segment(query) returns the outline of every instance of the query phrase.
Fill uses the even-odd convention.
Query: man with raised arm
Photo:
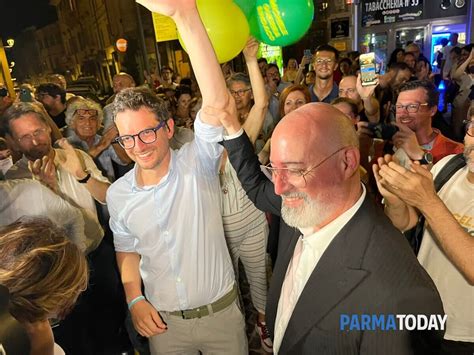
[[[259,209],[282,216],[277,257],[269,290],[266,311],[266,319],[276,354],[434,354],[441,340],[442,326],[425,330],[411,331],[401,326],[386,328],[385,317],[399,315],[435,319],[443,315],[442,303],[433,282],[419,264],[403,236],[382,213],[369,196],[360,181],[358,139],[352,123],[343,113],[325,103],[311,103],[303,106],[286,115],[278,124],[272,136],[271,166],[260,167],[249,140],[235,116],[217,112],[230,136],[224,137],[224,145],[244,190]],[[370,321],[362,326],[360,315]]]
[[[114,100],[114,117],[119,133],[118,142],[136,164],[133,170],[112,185],[107,196],[119,268],[134,326],[141,335],[149,337],[151,354],[179,354],[200,352],[204,354],[247,354],[247,345],[243,315],[238,307],[237,293],[232,265],[225,242],[220,207],[218,168],[223,149],[217,142],[222,141],[223,131],[219,119],[206,113],[209,106],[221,111],[231,110],[234,103],[229,94],[215,54],[202,23],[194,0],[176,0],[146,1],[138,1],[152,11],[172,17],[187,48],[202,94],[203,108],[195,120],[195,139],[178,151],[170,150],[169,139],[173,136],[174,124],[164,102],[150,91],[138,88],[124,89]]]

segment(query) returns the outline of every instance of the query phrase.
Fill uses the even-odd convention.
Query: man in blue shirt
[[[329,103],[333,100],[338,97],[338,87],[336,83],[334,83],[334,72],[338,66],[339,53],[335,48],[329,45],[321,45],[316,50],[313,62],[313,66],[316,73],[315,83],[309,87],[312,102],[322,102]]]
[[[223,139],[223,129],[218,118],[207,114],[207,108],[212,107],[220,111],[235,111],[234,102],[227,90],[224,78],[194,2],[187,0],[164,0],[158,1],[141,1],[149,10],[173,17],[186,47],[202,93],[203,106],[194,123],[195,139],[177,151],[170,150],[169,143],[174,131],[174,124],[164,102],[145,88],[128,88],[119,93],[114,102],[114,119],[119,132],[118,142],[135,163],[135,168],[112,185],[107,197],[118,264],[134,326],[141,335],[149,337],[151,354],[186,353],[211,353],[244,354],[248,353],[243,316],[237,304],[237,294],[231,260],[225,242],[220,209],[218,169],[223,148],[217,143]],[[142,295],[142,280],[145,291]]]

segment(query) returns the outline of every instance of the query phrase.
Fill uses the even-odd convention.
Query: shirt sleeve
[[[185,146],[184,154],[191,148],[195,153],[195,163],[202,173],[209,176],[215,177],[217,173],[220,161],[223,151],[223,147],[219,144],[223,139],[224,130],[222,126],[214,126],[203,122],[200,117],[200,112],[199,110],[194,125],[195,135],[195,139],[190,143],[189,147]]]
[[[68,202],[47,188],[39,184],[40,185],[43,204],[45,212],[50,219],[58,225],[64,228],[69,239],[79,247],[81,251],[86,251],[86,237],[84,233],[84,221],[83,216],[79,209],[73,206]]]
[[[107,193],[106,200],[110,216],[109,225],[113,233],[113,238],[115,250],[117,252],[136,252],[134,239],[135,239],[123,222],[122,217],[120,212],[121,210],[116,203],[122,199],[115,192],[112,186]]]

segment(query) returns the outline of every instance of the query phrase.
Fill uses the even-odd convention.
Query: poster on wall
[[[169,17],[153,12],[152,17],[154,26],[156,41],[159,42],[174,40],[178,39],[178,35],[176,25],[173,20]]]
[[[375,1],[365,0],[361,0],[362,26],[365,27],[369,27],[373,25],[388,24],[392,23],[416,20],[423,18],[423,0],[379,0]]]
[[[331,21],[331,37],[332,39],[337,38],[342,38],[349,37],[349,18],[343,18],[341,19],[335,19]]]

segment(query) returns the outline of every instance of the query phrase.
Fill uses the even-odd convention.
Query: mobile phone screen
[[[311,51],[310,49],[305,49],[304,52],[304,56],[310,58],[312,56]]]
[[[376,69],[375,52],[365,54],[361,54],[359,58],[362,86],[366,86],[375,85],[377,77],[376,74]]]

